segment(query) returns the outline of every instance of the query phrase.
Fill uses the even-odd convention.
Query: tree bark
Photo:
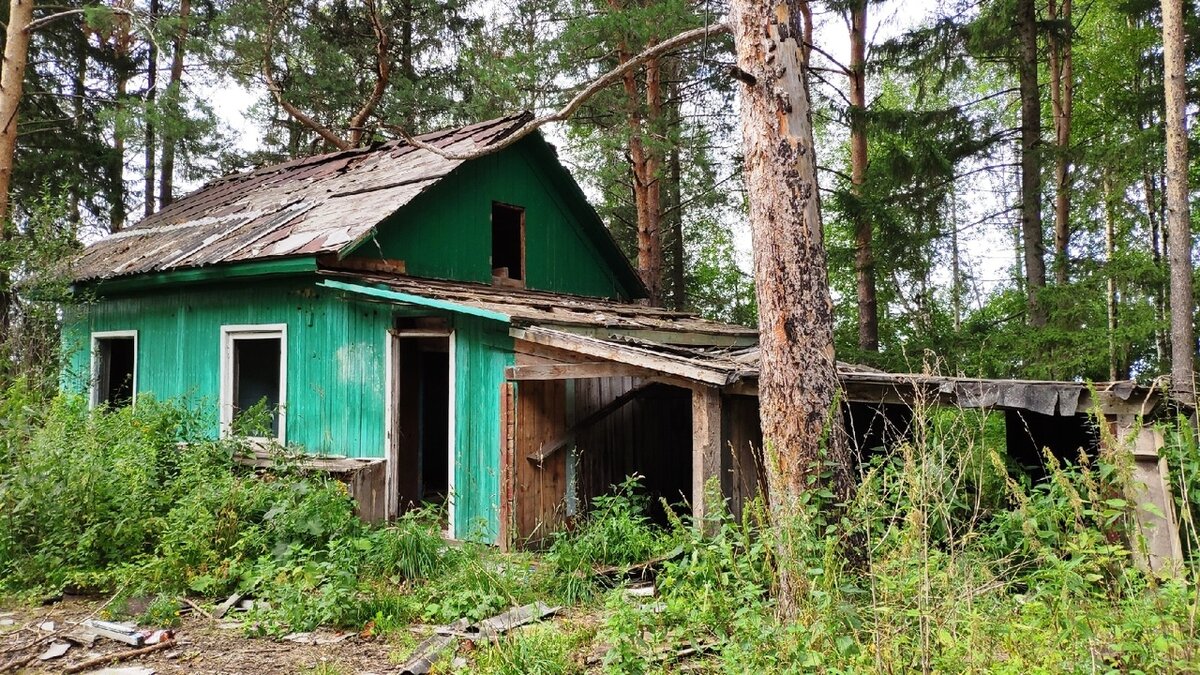
[[[155,210],[157,152],[156,143],[157,138],[154,120],[155,111],[153,110],[157,95],[157,73],[158,49],[152,35],[148,41],[148,55],[146,72],[147,84],[145,95],[143,186],[144,204],[143,216],[147,217],[153,214]],[[161,9],[159,0],[150,0],[149,9],[149,20],[152,26],[157,19]]]
[[[1164,59],[1164,83],[1166,106],[1166,219],[1168,264],[1170,272],[1171,376],[1172,393],[1189,404],[1195,400],[1194,363],[1195,358],[1193,280],[1189,210],[1186,110],[1186,60],[1184,44],[1183,0],[1162,0]]]
[[[1119,303],[1117,280],[1115,272],[1116,230],[1112,177],[1106,168],[1102,181],[1105,219],[1106,269],[1106,302],[1108,326],[1109,380],[1114,381],[1127,378],[1127,369],[1123,367],[1117,338]]]
[[[1021,128],[1021,164],[1022,238],[1028,310],[1028,321],[1031,326],[1040,327],[1046,325],[1046,313],[1039,296],[1046,285],[1045,262],[1045,250],[1041,212],[1041,164],[1040,160],[1041,112],[1038,78],[1038,53],[1036,16],[1034,0],[1017,0],[1017,25],[1020,42],[1020,52],[1018,60]]]
[[[761,372],[759,385],[767,480],[772,518],[778,531],[784,534],[804,512],[800,496],[822,482],[825,459],[837,467],[832,480],[838,492],[846,496],[850,489],[849,463],[835,402],[838,388],[832,329],[832,303],[826,273],[826,257],[819,211],[810,104],[805,87],[800,0],[782,0],[773,4],[751,0],[732,0],[730,14],[742,84],[741,124],[760,327]],[[779,610],[784,617],[794,617],[806,582],[788,535],[779,538]]]
[[[853,216],[856,248],[855,263],[858,311],[858,335],[859,349],[876,353],[879,349],[879,339],[875,263],[873,248],[873,228],[863,203],[868,157],[866,121],[865,63],[867,20],[867,0],[855,0],[850,9],[850,27],[849,102],[851,165],[851,188],[856,202]]]
[[[172,60],[168,90],[171,101],[171,113],[177,124],[181,111],[182,82],[191,0],[180,0],[179,13],[179,29],[174,39]],[[163,130],[161,170],[159,197],[160,208],[164,208],[174,201],[173,184],[176,149],[178,139],[173,129],[169,126]]]
[[[687,306],[685,245],[683,227],[682,182],[682,171],[680,149],[680,142],[672,143],[667,161],[669,180],[668,202],[669,216],[672,236],[671,245],[672,270],[671,275],[673,308],[683,312]],[[668,63],[668,104],[671,128],[679,129],[682,123],[681,114],[680,88],[681,64],[679,58],[671,58]]]
[[[1052,28],[1049,37],[1049,53],[1051,100],[1056,142],[1055,151],[1055,282],[1062,287],[1069,282],[1069,264],[1071,164],[1070,149],[1073,109],[1073,70],[1072,49],[1073,33],[1071,0],[1062,0],[1061,5],[1054,0],[1048,0],[1048,13],[1050,21],[1062,21],[1066,26],[1062,28]]]
[[[628,133],[628,146],[632,177],[632,187],[637,225],[637,272],[647,290],[647,303],[657,306],[661,303],[662,267],[663,249],[659,224],[661,212],[661,193],[657,178],[658,165],[653,150],[646,147],[644,140],[646,124],[642,110],[642,96],[638,85],[636,71],[630,68],[621,77],[625,99]],[[661,87],[658,74],[658,58],[646,60],[646,101],[651,104],[656,96],[661,113]],[[625,65],[633,59],[626,42],[622,39],[617,48],[618,62]],[[611,1],[609,7],[618,12],[621,6]],[[657,93],[652,93],[652,81]]]
[[[11,224],[11,211],[10,196],[18,134],[18,115],[26,70],[30,33],[27,28],[32,20],[33,0],[11,0],[3,59],[0,69],[0,153],[0,243],[7,243],[14,235],[14,229]],[[7,338],[9,334],[10,314],[13,303],[10,272],[7,261],[0,259],[0,336]]]
[[[113,34],[115,92],[114,107],[115,117],[119,120],[127,103],[128,85],[131,73],[130,57],[133,40],[132,26],[129,14],[121,14],[114,17],[116,27]],[[119,121],[114,124],[113,135],[113,154],[108,170],[113,192],[110,205],[110,232],[116,232],[123,229],[127,215],[126,204],[126,188],[124,179],[125,159],[125,137]],[[121,4],[123,9],[131,9],[133,0],[124,0]]]

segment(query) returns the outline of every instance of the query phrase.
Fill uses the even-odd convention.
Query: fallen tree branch
[[[69,674],[78,673],[98,667],[128,660],[169,648],[176,644],[175,639],[168,639],[153,645],[98,657],[84,661],[66,668],[63,672]]]
[[[200,605],[185,597],[181,597],[182,602],[211,621],[216,621],[215,617],[210,613],[202,608]]]
[[[682,32],[669,39],[651,46],[617,67],[607,72],[591,82],[564,106],[558,110],[533,119],[501,139],[482,148],[464,153],[453,152],[414,138],[406,129],[393,125],[385,125],[388,129],[397,133],[411,146],[429,151],[446,159],[460,161],[474,159],[506,148],[548,123],[562,121],[570,117],[589,99],[600,91],[617,82],[629,72],[641,66],[646,62],[702,39],[730,32],[730,25],[722,22]]]

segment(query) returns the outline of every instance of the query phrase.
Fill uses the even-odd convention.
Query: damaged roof
[[[1088,413],[1098,408],[1107,414],[1152,415],[1163,412],[1167,398],[1159,388],[1128,381],[1093,383],[1078,381],[1054,381],[972,378],[910,373],[893,373],[839,361],[837,367],[845,398],[852,402],[950,406],[967,409],[1023,410],[1050,416],[1071,416]],[[760,368],[759,346],[742,347],[736,346],[669,344],[636,335],[611,333],[607,336],[581,335],[558,326],[544,324],[512,330],[514,337],[543,345],[572,351],[588,357],[605,359],[721,387],[734,387],[737,392],[756,394]]]
[[[362,293],[371,287],[385,289],[396,296],[407,296],[445,303],[452,312],[467,310],[519,326],[550,325],[601,335],[651,335],[668,344],[678,339],[693,343],[749,346],[757,343],[757,330],[750,328],[706,320],[693,314],[639,304],[521,288],[501,287],[471,282],[438,280],[393,274],[349,272],[326,270],[319,274],[327,280],[320,285],[340,290]]]
[[[121,276],[254,260],[347,252],[370,235],[375,226],[463,164],[397,140],[376,145],[310,157],[220,178],[149,216],[131,228],[106,237],[89,246],[73,263],[72,273],[76,281],[101,280]],[[452,129],[419,136],[421,140],[446,150],[463,153],[497,143],[531,119],[528,112]]]

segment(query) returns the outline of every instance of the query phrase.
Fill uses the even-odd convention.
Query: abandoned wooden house
[[[233,433],[240,411],[265,400],[273,437],[314,455],[346,458],[314,460],[314,465],[355,470],[351,485],[363,516],[379,520],[426,501],[445,503],[448,535],[506,545],[536,541],[629,474],[640,474],[648,491],[705,513],[704,485],[715,478],[735,512],[758,487],[757,331],[636,304],[644,289],[621,251],[547,141],[536,133],[492,154],[461,162],[396,141],[313,157],[222,178],[86,249],[72,268],[79,302],[66,312],[64,383],[100,404],[122,404],[138,394],[187,398],[212,410],[212,435]],[[1101,441],[1085,412],[1096,407],[1117,428],[1128,430],[1165,407],[1158,391],[1125,383],[1093,390],[1079,383],[988,381],[897,375],[847,367],[842,370],[851,434],[862,449],[903,437],[913,402],[1007,410],[1010,455],[1038,467],[1043,446],[1065,457]],[[1151,533],[1155,555],[1177,555],[1179,544],[1155,449],[1160,440],[1149,426],[1136,449],[1149,496],[1167,516]],[[497,143],[527,119],[513,116],[423,136],[426,142],[460,153]]]

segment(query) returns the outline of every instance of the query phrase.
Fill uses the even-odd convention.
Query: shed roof
[[[385,289],[389,295],[377,295],[382,299],[397,299],[407,297],[419,303],[421,299],[442,303],[447,310],[482,315],[519,326],[549,325],[603,337],[622,336],[654,338],[663,344],[676,343],[746,347],[757,343],[757,331],[751,328],[706,320],[693,314],[639,304],[521,288],[506,288],[477,283],[428,279],[395,274],[351,272],[328,270],[320,273],[326,280],[322,286],[370,295],[370,288]]]
[[[76,281],[96,281],[129,275],[298,256],[344,255],[366,240],[381,222],[464,164],[398,140],[295,160],[217,179],[129,228],[95,242],[73,261],[72,274]],[[550,146],[536,133],[522,141],[543,164],[554,164],[554,189],[571,191],[580,210],[602,254],[634,296],[643,292],[636,275],[565,169],[558,163]],[[418,138],[445,150],[464,153],[492,145],[523,126],[531,117],[523,113],[424,135]]]
[[[321,286],[376,297],[383,301],[405,301],[454,312],[475,314],[510,324],[514,338],[579,355],[582,359],[610,361],[676,378],[747,393],[756,393],[761,360],[755,329],[707,320],[694,315],[648,306],[523,289],[499,288],[482,284],[423,279],[400,275],[326,271]],[[1105,383],[972,378],[910,373],[893,373],[839,361],[838,370],[847,400],[858,402],[943,405],[959,407],[1022,410],[1048,415],[1070,416],[1091,411],[1096,405],[1108,413],[1151,415],[1161,411],[1165,398],[1157,388],[1128,381]]]

